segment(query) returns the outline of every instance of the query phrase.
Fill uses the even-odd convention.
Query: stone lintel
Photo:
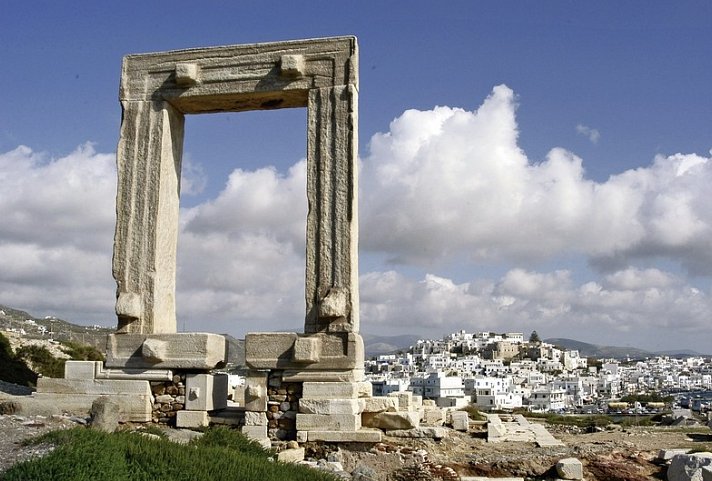
[[[256,369],[273,369],[329,371],[352,370],[361,368],[364,360],[364,349],[363,340],[359,334],[349,332],[327,333],[317,333],[306,335],[299,335],[295,333],[276,333],[247,333],[245,341],[246,362],[249,367]]]
[[[235,111],[306,106],[306,93],[309,89],[345,85],[358,85],[357,45],[355,36],[201,48],[131,55],[124,57],[120,95],[120,100],[143,101],[156,98],[157,94],[173,103],[184,113],[199,113],[215,111]],[[262,93],[269,93],[274,98],[270,100]]]
[[[223,336],[210,333],[188,333],[142,334],[125,333],[108,335],[107,344],[107,358],[105,365],[110,368],[159,369],[199,369],[208,370],[223,366],[226,361],[226,342]]]

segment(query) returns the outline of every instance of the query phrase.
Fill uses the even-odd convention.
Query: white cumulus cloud
[[[461,329],[528,332],[535,330],[547,337],[569,337],[581,339],[594,339],[614,345],[631,342],[631,338],[621,335],[635,332],[634,345],[651,348],[680,347],[695,347],[704,351],[712,302],[710,295],[687,285],[674,275],[653,269],[639,270],[631,269],[607,277],[602,283],[588,282],[578,285],[573,282],[568,271],[558,271],[547,273],[513,269],[498,279],[482,279],[458,284],[449,279],[428,274],[423,279],[417,280],[393,271],[366,273],[361,278],[361,301],[363,329],[369,332],[400,333],[405,325],[435,337]],[[690,338],[701,338],[699,343],[690,343]]]
[[[596,129],[587,126],[582,124],[577,124],[576,129],[577,133],[583,135],[589,139],[591,143],[596,144],[600,138],[600,132]]]
[[[476,111],[439,106],[429,111],[407,111],[392,122],[389,132],[373,136],[362,170],[362,247],[385,253],[392,262],[431,265],[457,258],[493,262],[504,260],[541,261],[563,254],[587,255],[596,265],[610,269],[625,268],[635,258],[667,257],[698,273],[712,275],[712,213],[704,206],[712,204],[712,194],[708,187],[712,173],[711,159],[692,154],[678,154],[654,159],[652,165],[619,173],[600,183],[586,178],[582,159],[561,148],[553,148],[542,163],[531,163],[518,145],[515,95],[507,86],[498,86]]]
[[[1,302],[17,307],[32,306],[39,314],[61,312],[77,320],[89,320],[99,317],[105,318],[113,303],[114,285],[111,276],[111,256],[115,215],[114,201],[116,186],[115,159],[113,155],[96,153],[91,144],[84,144],[68,155],[54,159],[23,146],[0,155],[0,217],[2,224],[0,231],[0,286]]]

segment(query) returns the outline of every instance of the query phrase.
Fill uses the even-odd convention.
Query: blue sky
[[[686,348],[709,351],[710,290],[712,233],[707,183],[712,175],[712,98],[709,79],[712,73],[712,6],[707,2],[345,2],[174,2],[14,2],[4,5],[0,23],[0,180],[4,186],[0,198],[0,303],[82,322],[113,324],[113,283],[110,264],[115,182],[114,158],[121,115],[117,98],[122,55],[183,48],[356,34],[360,46],[361,266],[362,327],[366,333],[441,335],[454,330],[537,331],[545,337],[574,337],[588,342],[638,346],[651,349]],[[300,163],[305,151],[305,111],[292,111],[188,117],[185,149],[183,221],[179,251],[179,323],[189,329],[242,334],[257,322],[269,329],[300,328],[303,306],[303,225]]]

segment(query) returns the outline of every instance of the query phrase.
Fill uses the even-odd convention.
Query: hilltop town
[[[373,385],[374,395],[386,395],[393,392],[406,391],[433,400],[441,407],[463,407],[472,403],[482,410],[511,410],[523,408],[533,412],[618,412],[641,413],[656,412],[665,407],[661,400],[683,392],[700,391],[692,399],[679,396],[682,403],[689,402],[689,407],[697,411],[707,411],[711,399],[706,390],[712,390],[712,359],[702,357],[673,358],[665,355],[638,360],[596,359],[582,357],[578,350],[569,350],[541,340],[535,330],[527,340],[522,333],[468,332],[461,330],[438,340],[421,339],[403,353],[379,355],[365,362],[367,378]],[[630,404],[618,402],[622,399],[633,399]]]

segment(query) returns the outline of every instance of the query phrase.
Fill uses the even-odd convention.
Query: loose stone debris
[[[557,440],[540,424],[527,422],[523,415],[507,416],[506,421],[501,420],[502,416],[497,414],[486,414],[488,420],[487,431],[487,438],[488,442],[532,442],[541,447],[548,447],[563,446],[563,443]]]

